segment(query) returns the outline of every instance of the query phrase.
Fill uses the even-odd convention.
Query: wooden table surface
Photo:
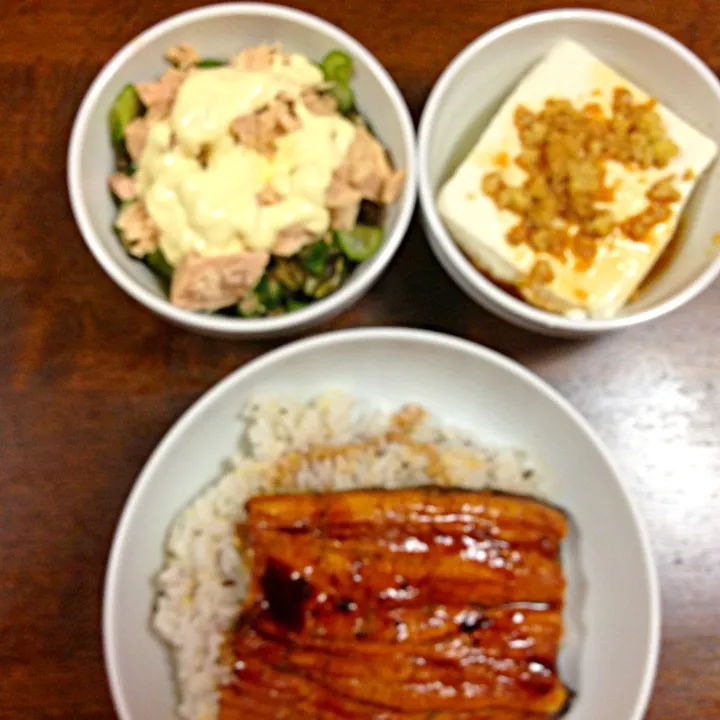
[[[278,343],[214,341],[167,326],[122,293],[97,266],[80,239],[66,198],[65,153],[72,120],[85,90],[104,62],[132,36],[165,16],[192,6],[185,1],[16,0],[3,3],[0,27],[0,186],[3,196],[0,212],[0,719],[72,718],[76,720],[114,717],[103,669],[100,632],[101,592],[105,564],[116,521],[135,478],[151,450],[182,411],[224,375]],[[390,270],[361,304],[322,330],[372,325],[405,325],[439,329],[491,346],[529,366],[561,390],[591,421],[622,464],[650,530],[661,578],[664,638],[658,680],[647,718],[653,720],[720,718],[720,384],[720,283],[686,308],[645,328],[590,342],[568,342],[541,338],[511,327],[481,311],[462,294],[436,264],[416,223]],[[451,59],[473,38],[512,16],[556,6],[551,0],[399,0],[374,7],[362,0],[301,0],[299,5],[343,27],[373,51],[397,80],[417,119],[432,83]],[[715,0],[609,0],[593,4],[650,21],[685,42],[716,71],[720,70],[720,4]]]

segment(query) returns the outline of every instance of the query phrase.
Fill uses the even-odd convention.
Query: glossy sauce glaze
[[[631,302],[641,298],[644,293],[652,288],[667,272],[677,257],[684,244],[688,223],[687,216],[682,216],[679,222],[677,230],[656,262],[651,268],[631,298]]]
[[[556,658],[561,639],[564,584],[559,557],[560,544],[568,527],[561,511],[519,496],[424,489],[257,498],[249,503],[249,532],[254,553],[254,584],[229,646],[235,663],[234,681],[221,693],[221,720],[243,717],[250,713],[259,718],[344,718],[348,720],[516,720],[560,717],[572,697],[557,675]]]

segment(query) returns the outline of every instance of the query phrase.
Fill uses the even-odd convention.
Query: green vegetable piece
[[[320,275],[324,272],[327,259],[331,249],[323,239],[303,248],[300,252],[300,263],[306,270],[315,275]]]
[[[126,85],[116,98],[110,110],[109,117],[110,131],[112,140],[115,145],[119,145],[124,143],[124,132],[127,125],[141,113],[142,105],[138,94],[134,85]]]
[[[160,249],[157,249],[144,257],[144,260],[148,266],[156,275],[165,280],[170,281],[172,278],[174,270],[173,266],[169,263]]]
[[[297,311],[309,306],[310,303],[305,301],[300,300],[290,297],[287,302],[287,308],[288,312]]]
[[[341,83],[347,85],[353,73],[353,60],[345,53],[338,50],[334,50],[327,54],[320,64],[320,67],[327,81]]]
[[[267,304],[273,307],[277,307],[282,304],[285,298],[286,294],[285,290],[281,283],[272,279],[268,279],[268,295]]]
[[[383,237],[383,232],[381,228],[372,226],[358,225],[351,232],[339,231],[335,231],[335,239],[341,249],[347,258],[356,262],[364,262],[374,255],[382,243]]]
[[[261,304],[268,309],[273,309],[279,306],[283,301],[285,297],[285,291],[281,283],[275,278],[271,277],[266,273],[261,279],[254,290]]]
[[[346,262],[344,257],[338,256],[331,268],[331,272],[329,276],[314,289],[313,297],[320,299],[326,297],[337,290],[343,282],[346,276]]]
[[[171,285],[174,268],[168,262],[161,250],[158,249],[143,257],[143,260],[146,265],[157,278],[164,291],[168,293]]]
[[[316,276],[310,275],[305,278],[302,288],[303,293],[309,297],[316,297],[315,293],[322,284],[323,282],[322,278]]]
[[[273,269],[269,271],[274,278],[289,292],[294,292],[300,289],[305,279],[306,272],[298,265],[296,260],[291,261],[287,260],[278,260]]]
[[[195,65],[197,68],[206,69],[212,68],[223,67],[227,65],[227,62],[219,59],[206,58],[198,61]]]
[[[348,84],[337,82],[327,90],[327,94],[334,98],[339,112],[346,114],[350,113],[354,107],[354,94]]]

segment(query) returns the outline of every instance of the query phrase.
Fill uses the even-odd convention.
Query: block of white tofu
[[[672,239],[683,211],[699,178],[715,159],[717,148],[715,143],[660,104],[655,107],[679,152],[666,167],[632,170],[614,161],[606,162],[606,184],[615,188],[613,201],[604,205],[619,223],[643,211],[647,206],[646,192],[657,181],[674,174],[673,184],[682,198],[671,206],[672,214],[667,221],[656,225],[647,241],[639,242],[624,236],[620,227],[601,242],[594,263],[585,270],[576,270],[572,262],[564,262],[542,255],[552,267],[554,278],[549,284],[528,286],[527,279],[538,258],[534,250],[526,245],[512,246],[506,239],[507,232],[518,223],[518,215],[500,208],[481,190],[485,174],[500,172],[508,185],[521,185],[527,177],[525,172],[512,161],[522,149],[514,121],[515,110],[520,104],[538,113],[550,98],[567,99],[578,109],[589,103],[597,103],[611,116],[613,92],[618,88],[629,90],[635,103],[646,103],[650,97],[576,43],[565,39],[556,45],[546,57],[529,72],[499,110],[473,149],[438,193],[438,210],[456,242],[477,265],[498,281],[518,287],[529,301],[550,311],[576,317],[608,318],[614,316],[627,302]]]

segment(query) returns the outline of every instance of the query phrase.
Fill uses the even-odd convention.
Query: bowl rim
[[[438,112],[444,96],[455,77],[477,54],[502,37],[529,26],[572,20],[579,20],[623,27],[648,38],[672,52],[701,78],[720,102],[720,80],[694,52],[667,33],[645,22],[623,14],[603,10],[565,8],[531,13],[507,21],[491,29],[466,46],[448,65],[432,88],[420,120],[418,132],[418,155],[419,197],[420,205],[434,241],[431,245],[434,252],[444,256],[445,262],[440,262],[447,271],[449,266],[459,274],[461,281],[455,281],[503,308],[505,312],[517,317],[519,323],[528,328],[541,328],[578,335],[599,333],[627,328],[657,319],[678,309],[694,299],[711,285],[720,274],[720,254],[687,286],[668,299],[652,307],[623,316],[604,319],[575,319],[543,310],[510,295],[481,274],[457,247],[437,212],[434,190],[427,176],[428,151]]]
[[[172,323],[204,332],[251,337],[277,334],[307,327],[350,307],[377,281],[399,248],[408,230],[417,198],[417,166],[415,129],[408,106],[395,81],[378,59],[363,45],[342,29],[325,20],[310,13],[277,4],[258,2],[230,2],[211,5],[175,14],[147,28],[124,45],[104,66],[95,78],[84,96],[73,123],[67,156],[67,182],[72,211],[84,242],[100,266],[115,283],[136,301]],[[145,288],[114,261],[94,231],[83,197],[80,158],[92,113],[96,108],[99,96],[109,81],[133,55],[169,31],[199,21],[228,16],[261,16],[290,21],[324,34],[362,63],[378,81],[389,99],[400,125],[407,160],[405,186],[398,207],[398,215],[393,232],[388,234],[377,253],[359,268],[356,272],[338,291],[304,308],[279,316],[264,318],[235,318],[201,313],[179,308]]]
[[[644,581],[650,596],[647,618],[648,638],[648,654],[642,681],[638,688],[632,715],[626,720],[641,720],[652,693],[659,657],[661,629],[661,607],[658,575],[646,524],[636,505],[630,488],[609,450],[586,418],[555,388],[528,368],[496,351],[468,340],[436,331],[399,327],[368,327],[326,332],[291,342],[258,357],[228,374],[205,392],[186,409],[167,431],[154,449],[138,475],[127,498],[115,530],[108,560],[103,591],[102,626],[103,657],[114,704],[122,720],[132,720],[122,692],[122,683],[115,658],[117,650],[115,643],[114,622],[119,609],[118,586],[126,541],[136,510],[140,505],[156,471],[190,427],[224,395],[257,373],[300,354],[344,344],[368,341],[392,341],[405,343],[409,347],[416,345],[432,346],[471,356],[476,362],[497,367],[517,378],[552,402],[569,417],[600,456],[617,483],[621,495],[629,510],[645,567]]]

